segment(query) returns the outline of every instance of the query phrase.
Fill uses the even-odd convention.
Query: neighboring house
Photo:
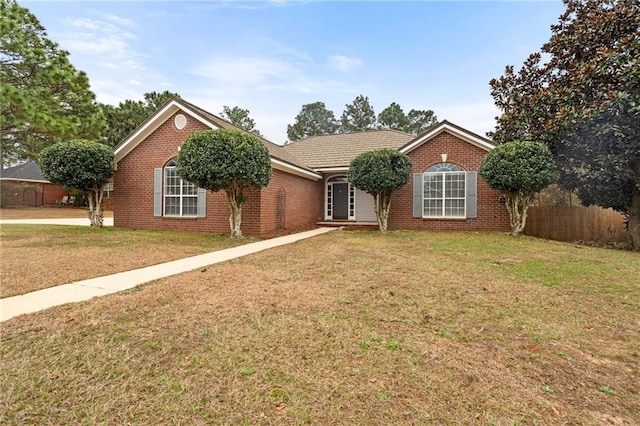
[[[65,196],[69,195],[68,191],[64,188],[53,184],[43,177],[39,167],[33,160],[22,164],[0,170],[0,203],[2,207],[23,206],[38,206],[55,205]]]
[[[242,232],[247,235],[266,235],[283,229],[294,230],[328,222],[340,224],[359,223],[376,224],[371,195],[354,188],[346,178],[349,162],[359,154],[372,149],[387,147],[397,149],[411,157],[413,172],[409,183],[394,193],[389,220],[389,229],[476,230],[509,231],[509,215],[500,201],[501,192],[490,189],[477,173],[481,161],[493,146],[490,141],[445,121],[418,137],[396,131],[386,130],[312,137],[282,147],[262,139],[271,156],[273,178],[267,187],[250,191],[243,212]],[[213,193],[200,189],[181,179],[175,172],[176,160],[181,144],[192,131],[235,127],[230,123],[178,97],[173,97],[115,148],[116,171],[114,178],[113,208],[115,227],[224,233],[229,232],[229,211],[225,192]]]

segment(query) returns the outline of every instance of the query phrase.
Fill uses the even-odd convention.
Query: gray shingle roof
[[[38,165],[33,161],[30,161],[16,166],[5,168],[0,170],[0,178],[4,180],[35,181],[45,183],[49,181],[44,178]]]
[[[307,164],[310,168],[317,169],[339,167],[348,167],[352,159],[361,153],[375,149],[386,148],[398,149],[413,140],[415,136],[395,130],[378,130],[373,131],[315,136],[286,145],[284,149]]]

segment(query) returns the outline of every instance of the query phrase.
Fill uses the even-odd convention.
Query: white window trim
[[[427,219],[465,219],[467,216],[467,202],[466,198],[467,194],[466,182],[467,178],[467,171],[438,171],[436,172],[423,172],[422,195],[422,218]],[[443,184],[442,193],[442,215],[425,215],[425,208],[424,203],[427,199],[425,196],[425,184],[427,176],[434,176],[437,175],[441,175]],[[445,174],[458,174],[464,176],[464,180],[463,181],[465,185],[464,195],[461,197],[445,197],[446,192],[445,185],[446,179]],[[446,200],[464,200],[464,211],[462,215],[446,215]],[[436,200],[439,198],[427,198],[430,200]]]
[[[329,191],[333,195],[333,182],[329,182],[330,179],[336,177],[347,177],[343,173],[338,175],[327,176],[325,183],[324,202],[325,220],[333,220],[332,204],[329,204]],[[357,214],[356,209],[357,202],[356,204],[356,189],[348,180],[347,182],[336,182],[339,183],[348,183],[348,193],[347,198],[349,203],[347,207],[348,215],[348,220],[354,222]],[[353,202],[351,202],[351,197],[353,194]],[[331,190],[328,188],[331,187]]]
[[[167,170],[169,169],[176,170],[176,165],[169,165],[175,160],[171,160],[163,167],[162,186],[162,212],[164,217],[180,217],[193,218],[198,217],[197,205],[198,199],[197,188],[195,185],[191,184],[180,177],[176,174],[179,179],[179,194],[168,195],[166,192],[167,184]],[[167,203],[166,202],[167,198],[179,198],[179,214],[166,214]],[[183,202],[185,198],[193,198],[196,203],[196,211],[192,214],[184,214],[184,209],[185,207]],[[196,191],[195,194],[185,194],[184,191],[186,185],[192,185]]]

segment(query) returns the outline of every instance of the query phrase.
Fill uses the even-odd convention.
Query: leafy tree
[[[59,49],[58,44],[48,39],[44,28],[29,10],[20,6],[13,0],[0,0],[0,163],[5,164],[27,159],[36,159],[39,152],[45,147],[59,140],[73,138],[98,138],[105,128],[104,118],[92,92],[86,74],[75,69],[68,60],[69,53]]]
[[[402,131],[410,134],[417,135],[425,132],[437,123],[437,118],[432,110],[417,110],[413,109],[406,115],[400,106],[394,102],[378,115],[378,127],[381,129],[390,129]]]
[[[118,106],[114,106],[107,104],[99,104],[107,120],[107,130],[105,134],[105,143],[112,147],[114,147],[122,141],[151,115],[173,96],[178,95],[169,91],[159,92],[146,92],[142,101],[128,100],[120,102]]]
[[[72,140],[65,142],[59,142],[42,150],[39,160],[39,164],[43,175],[52,183],[80,191],[87,198],[89,205],[89,217],[92,227],[102,227],[103,221],[102,201],[103,197],[103,188],[113,174],[114,170],[114,155],[111,148],[101,143],[84,140]]]
[[[482,177],[492,188],[504,191],[506,195],[506,206],[509,212],[512,232],[513,235],[520,235],[526,224],[527,210],[534,200],[536,195],[556,180],[555,167],[552,153],[546,145],[538,142],[518,141],[511,141],[498,146],[489,152],[481,164],[479,172]]]
[[[408,120],[408,124],[404,129],[405,132],[410,134],[417,135],[421,134],[425,132],[435,125],[438,124],[438,120],[435,114],[432,110],[417,110],[413,109],[409,111],[407,116]]]
[[[300,113],[295,118],[294,125],[287,125],[287,135],[292,142],[312,136],[330,134],[335,134],[339,127],[333,112],[326,109],[324,102],[315,102],[315,103],[303,105]]]
[[[380,231],[384,233],[387,229],[387,223],[391,202],[391,195],[393,191],[407,183],[409,179],[411,168],[411,161],[408,156],[393,149],[386,148],[362,153],[351,161],[347,175],[350,182],[356,187],[374,196],[374,209],[378,222]]]
[[[351,104],[347,104],[341,118],[340,132],[344,133],[374,130],[376,127],[376,116],[374,110],[369,101],[369,98],[362,95],[358,95]]]
[[[407,128],[409,121],[406,115],[402,109],[397,103],[393,102],[379,114],[377,118],[378,124],[378,129],[389,129],[403,131]]]
[[[493,137],[498,143],[520,136],[544,142],[551,148],[559,168],[561,185],[571,190],[576,190],[583,204],[593,204],[614,209],[627,215],[630,248],[640,251],[640,90],[640,3],[636,0],[564,0],[566,11],[552,28],[552,37],[541,47],[541,52],[532,54],[517,73],[511,66],[507,67],[504,75],[490,83],[495,103],[502,111]]]
[[[182,145],[178,155],[177,173],[184,179],[202,188],[216,192],[222,190],[226,192],[230,209],[230,216],[231,238],[242,237],[241,226],[242,208],[246,200],[245,191],[251,188],[258,188],[266,186],[270,181],[272,173],[270,157],[267,149],[257,136],[241,131],[233,129],[218,129],[193,132]]]
[[[231,108],[227,106],[223,106],[223,111],[220,113],[222,118],[227,120],[236,126],[241,128],[246,131],[257,135],[262,136],[259,130],[255,129],[255,121],[251,118],[249,116],[250,111],[246,109],[243,109],[237,106]]]

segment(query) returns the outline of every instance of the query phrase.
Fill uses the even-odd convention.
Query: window
[[[103,190],[103,197],[106,198],[111,198],[113,195],[114,187],[114,183],[112,182],[108,182],[104,185]]]
[[[423,175],[423,217],[432,218],[462,218],[466,217],[466,172],[460,167],[450,163],[440,163],[428,168]]]
[[[174,158],[165,165],[163,175],[163,190],[164,208],[163,212],[165,216],[197,216],[198,212],[198,190],[196,186],[182,179],[176,172],[176,168],[177,164]]]

